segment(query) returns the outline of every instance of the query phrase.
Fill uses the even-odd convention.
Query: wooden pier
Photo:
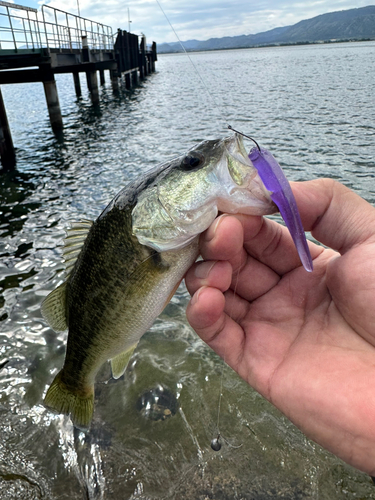
[[[141,37],[140,43],[138,35],[120,30],[113,34],[111,27],[45,5],[39,10],[11,3],[0,1],[0,85],[33,82],[43,82],[51,127],[57,136],[64,129],[55,78],[55,74],[72,73],[74,86],[77,97],[81,97],[80,72],[86,73],[87,85],[93,105],[99,103],[98,70],[102,86],[105,82],[104,70],[109,70],[113,90],[116,94],[119,89],[119,80],[124,78],[127,90],[137,84],[139,79],[143,80],[149,73],[154,72],[157,55],[155,42],[147,50],[145,36]],[[3,170],[10,170],[15,167],[16,159],[5,107],[0,86],[0,154]]]

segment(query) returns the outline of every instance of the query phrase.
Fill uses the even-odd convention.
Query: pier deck
[[[0,1],[0,85],[33,82],[43,82],[50,120],[53,131],[57,134],[61,132],[63,125],[55,78],[55,74],[72,73],[76,95],[81,96],[80,80],[78,74],[82,72],[86,73],[87,84],[93,104],[99,103],[97,71],[99,71],[101,84],[105,82],[104,71],[109,70],[113,91],[118,92],[119,79],[124,76],[127,89],[155,70],[155,62],[157,58],[155,42],[147,51],[145,36],[139,43],[138,35],[120,30],[113,34],[111,27],[44,5],[39,10],[11,3]],[[14,168],[16,159],[5,107],[0,88],[0,154],[3,170]]]

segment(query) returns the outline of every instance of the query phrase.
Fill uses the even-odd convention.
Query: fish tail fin
[[[74,392],[68,388],[62,380],[62,370],[56,376],[48,390],[44,399],[44,405],[49,409],[57,413],[69,415],[74,426],[82,430],[88,430],[90,426],[93,414],[94,406],[94,389],[93,385],[83,396],[82,391],[78,392]]]

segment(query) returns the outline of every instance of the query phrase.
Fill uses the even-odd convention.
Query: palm
[[[224,217],[212,238],[211,229],[202,242],[202,255],[205,260],[221,260],[213,268],[206,279],[196,278],[192,269],[187,276],[187,284],[191,293],[206,284],[200,292],[199,303],[188,307],[188,318],[201,337],[244,379],[282,411],[310,437],[359,468],[372,472],[353,452],[354,443],[359,443],[367,457],[374,455],[371,463],[375,464],[374,443],[367,439],[375,417],[375,408],[371,378],[375,379],[375,267],[373,260],[375,245],[370,238],[365,238],[361,245],[345,242],[336,246],[343,254],[315,245],[310,246],[314,262],[314,273],[307,273],[301,266],[285,229],[270,222],[263,223],[259,218],[239,217]],[[315,229],[318,235],[325,234],[324,242],[331,237],[324,227]]]
[[[242,352],[234,352],[234,369],[261,393],[271,400],[277,397],[277,393],[284,390],[283,383],[287,383],[287,376],[293,375],[293,384],[297,378],[300,384],[306,384],[306,390],[311,386],[313,371],[315,380],[319,379],[325,358],[333,371],[335,361],[339,356],[351,354],[354,361],[358,359],[358,351],[374,354],[375,334],[375,325],[371,305],[374,300],[368,286],[368,271],[370,263],[361,258],[360,251],[356,251],[355,261],[359,261],[367,273],[362,273],[362,284],[356,280],[355,286],[362,291],[350,290],[352,283],[346,286],[345,279],[346,274],[352,275],[352,258],[344,262],[336,261],[334,253],[327,249],[314,261],[315,269],[313,275],[307,275],[303,269],[299,268],[286,274],[267,292],[250,303],[246,314],[236,318],[245,335]],[[347,373],[348,366],[339,365],[336,369],[341,366]],[[243,300],[239,295],[237,303]],[[343,380],[340,375],[339,384]],[[305,369],[309,366],[310,373]],[[231,315],[227,307],[227,314]]]

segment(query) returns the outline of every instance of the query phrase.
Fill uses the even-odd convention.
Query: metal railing
[[[82,41],[85,36],[85,46],[93,50],[113,50],[114,42],[114,36],[110,27],[70,13],[45,5],[39,10],[6,2],[0,0],[0,50],[4,49],[13,50],[17,52],[22,49],[34,50],[44,48],[65,51],[82,50]]]
[[[88,47],[93,50],[112,50],[114,43],[112,28],[97,22],[44,5],[41,10],[46,38],[47,48],[68,49],[78,49],[82,48],[82,37],[86,37]]]
[[[0,49],[15,49],[19,48],[34,49],[41,45],[40,32],[37,26],[38,22],[37,18],[38,10],[2,1],[0,3]]]

